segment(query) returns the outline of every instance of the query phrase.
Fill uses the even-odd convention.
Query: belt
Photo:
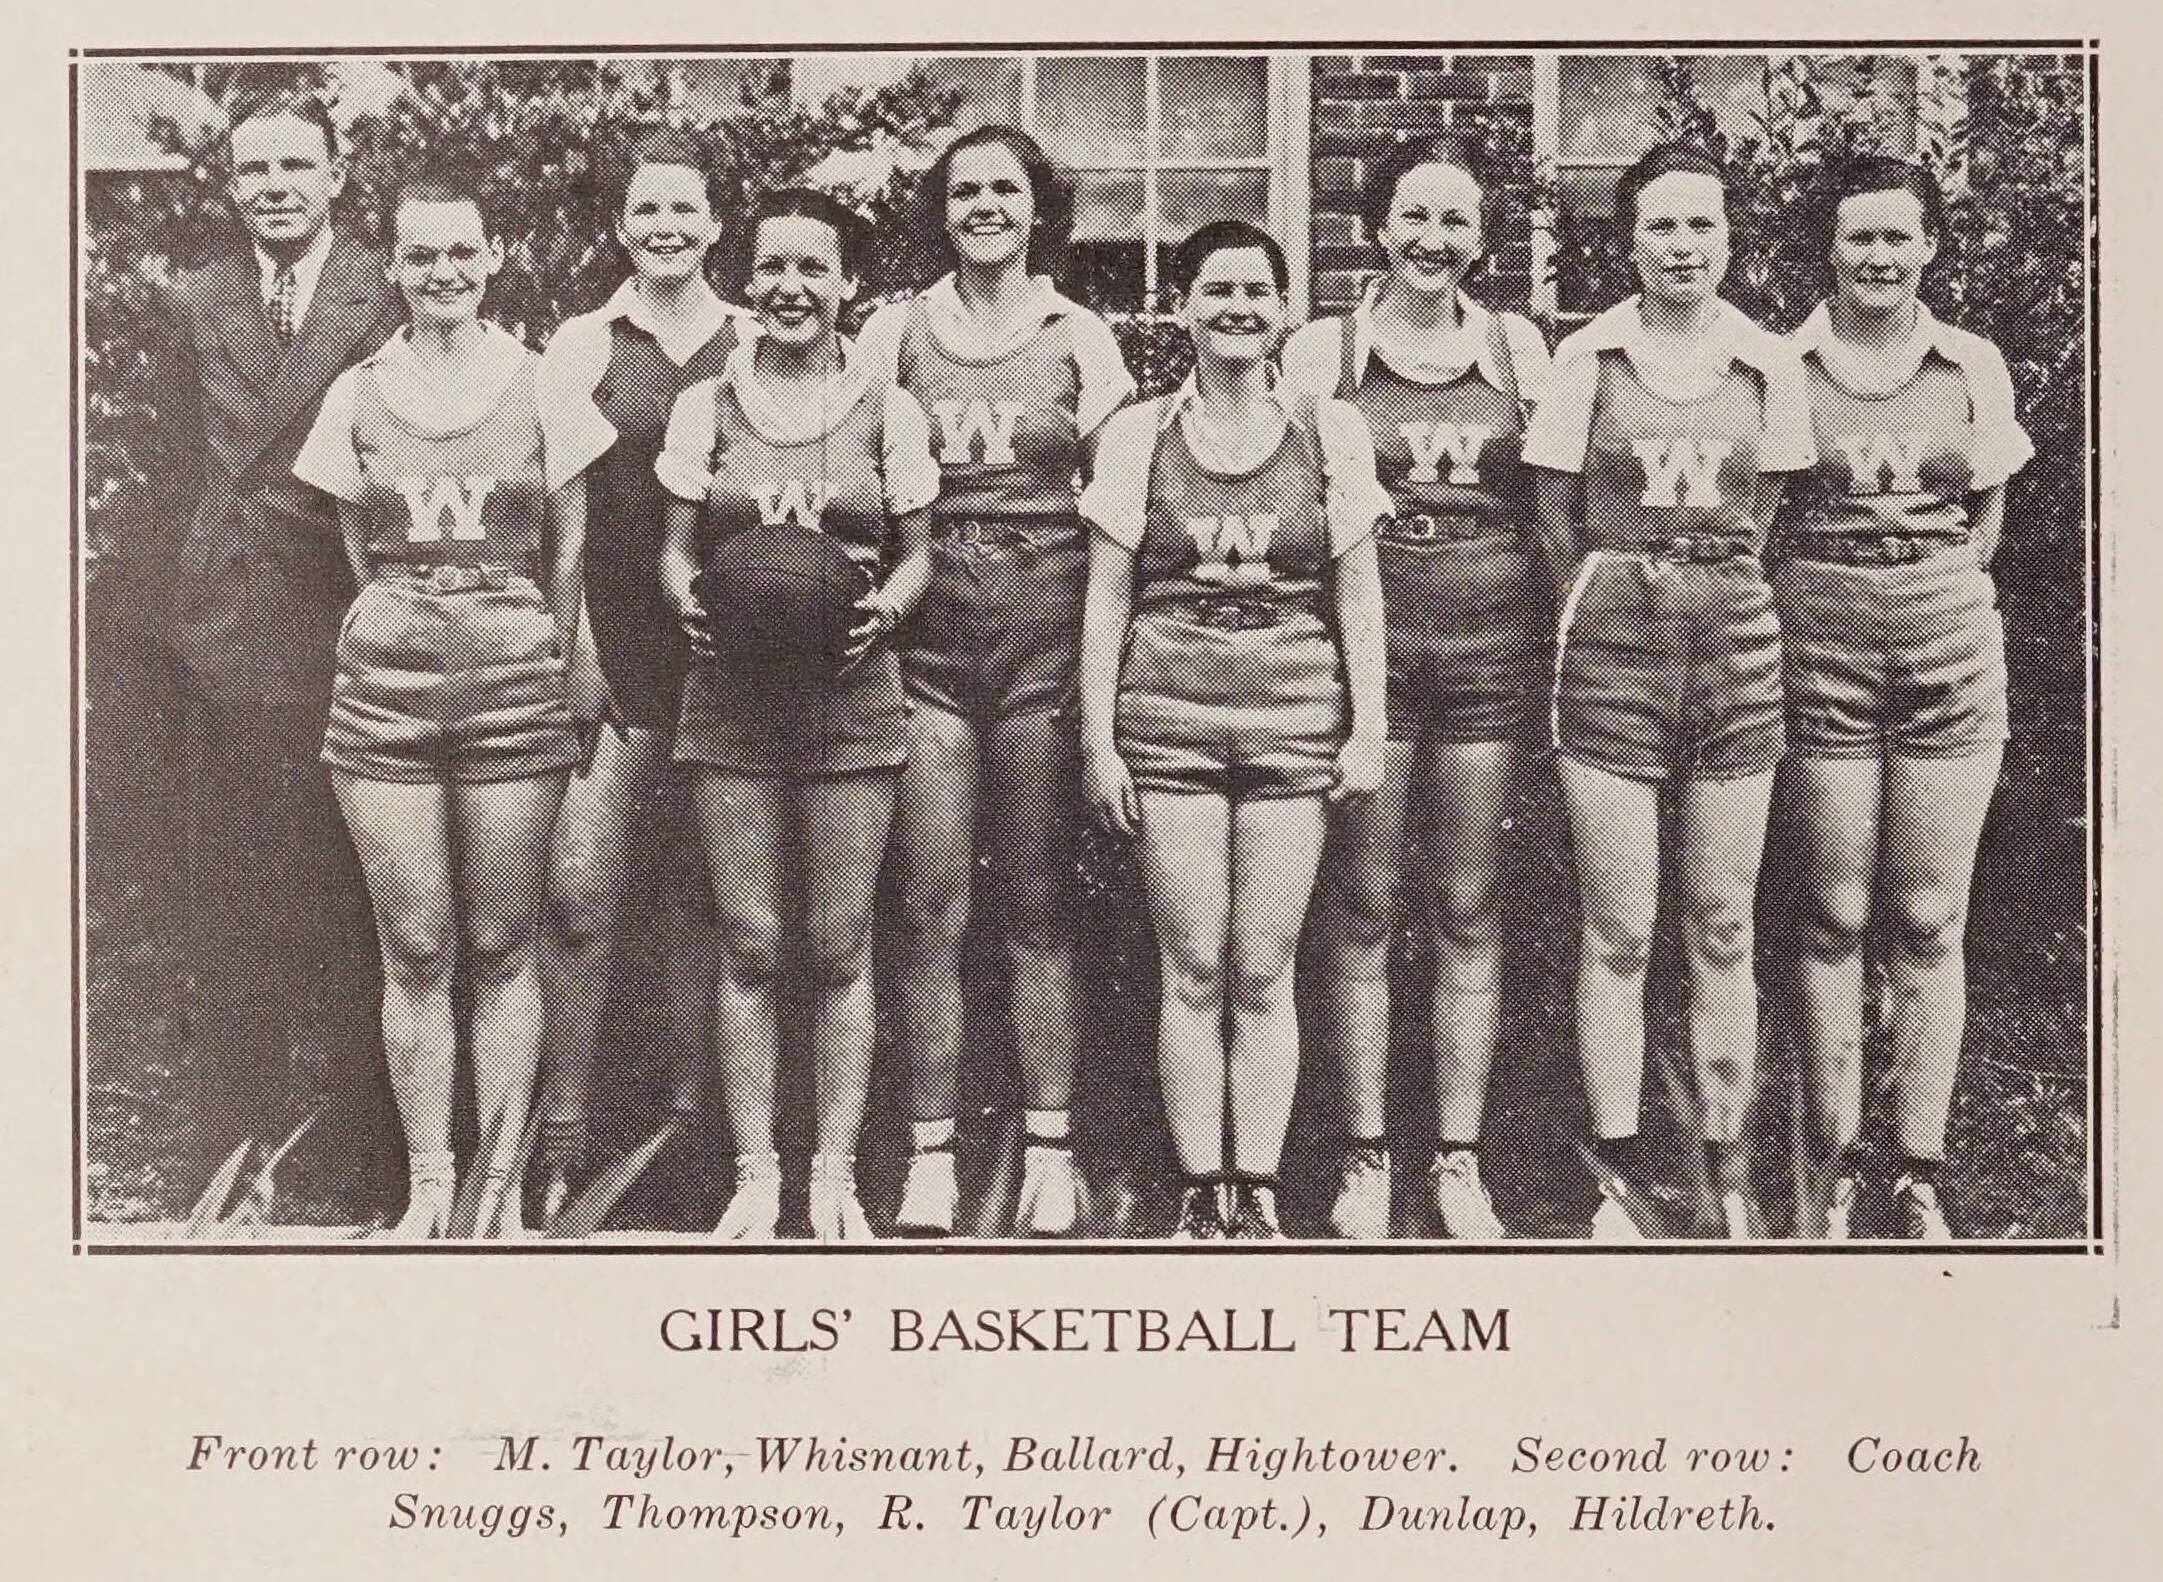
[[[1756,554],[1755,546],[1748,540],[1715,535],[1684,534],[1654,539],[1635,552],[1650,560],[1678,564],[1713,564]]]
[[[1442,515],[1412,514],[1385,516],[1378,522],[1377,535],[1385,542],[1413,545],[1468,542],[1507,536],[1501,529],[1472,515],[1459,513]]]
[[[444,594],[479,591],[498,591],[533,580],[530,572],[522,566],[506,565],[467,566],[448,564],[427,565],[404,562],[381,562],[374,567],[373,580],[387,580]]]
[[[1149,608],[1144,613],[1169,612],[1201,625],[1224,631],[1241,632],[1272,628],[1313,613],[1307,602],[1296,600],[1289,602],[1262,598],[1225,596],[1221,597],[1175,599]]]
[[[1036,541],[1028,533],[1008,522],[969,518],[936,523],[933,533],[934,540],[976,549],[1027,547]]]
[[[1825,534],[1805,534],[1783,542],[1782,553],[1793,558],[1855,566],[1887,566],[1909,564],[1968,548],[1972,540],[1965,533],[1948,535],[1887,535],[1875,538]]]

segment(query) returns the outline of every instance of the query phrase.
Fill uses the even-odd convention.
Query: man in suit
[[[189,1025],[208,1143],[225,1149],[251,1134],[271,1148],[325,1082],[340,1111],[324,1143],[370,1148],[369,1130],[381,1125],[377,961],[363,882],[319,756],[328,709],[339,625],[353,592],[332,502],[295,480],[291,465],[332,379],[383,344],[402,320],[380,253],[333,227],[330,210],[345,181],[335,126],[319,101],[301,98],[240,113],[230,135],[229,196],[250,243],[178,279],[159,361],[160,419],[180,426],[179,467],[161,481],[153,620],[178,660],[186,694]],[[362,1160],[333,1163],[327,1189],[366,1192]]]

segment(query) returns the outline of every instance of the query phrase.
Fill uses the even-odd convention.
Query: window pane
[[[1139,311],[1147,305],[1143,245],[1138,239],[1125,241],[1076,243],[1068,251],[1061,288],[1074,299],[1102,312]]]
[[[1204,172],[1167,172],[1159,176],[1160,238],[1174,244],[1204,224],[1221,219],[1240,219],[1259,226],[1268,224],[1268,191],[1266,171]]]
[[[1267,154],[1267,62],[1260,57],[1166,56],[1158,61],[1162,154],[1169,161],[1262,158]]]
[[[1038,65],[1038,129],[1040,139],[1052,157],[1072,167],[1140,164],[1144,157],[1145,117],[1145,59],[1133,56],[1059,56],[1042,59]]]
[[[1138,239],[1141,234],[1144,197],[1143,178],[1139,173],[1109,173],[1083,172],[1076,175],[1073,236],[1078,241]]]
[[[1564,57],[1560,63],[1559,144],[1563,161],[1588,160],[1626,164],[1671,133],[1659,116],[1669,96],[1660,70],[1664,57],[1634,55]],[[1765,109],[1764,78],[1766,59],[1760,56],[1686,56],[1695,97],[1712,108],[1717,126],[1732,139],[1752,136]]]

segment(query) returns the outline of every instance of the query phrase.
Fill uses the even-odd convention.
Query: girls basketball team
[[[521,1227],[520,1122],[537,1100],[546,1213],[579,1171],[613,940],[634,893],[669,895],[672,991],[685,1043],[712,1035],[734,1149],[734,1188],[714,1234],[765,1242],[782,1223],[777,1086],[784,967],[804,978],[814,1102],[808,1224],[826,1242],[956,1233],[965,931],[981,865],[995,898],[1022,1115],[1016,1233],[1059,1237],[1088,1224],[1090,1166],[1071,1117],[1091,995],[1073,940],[1072,879],[1085,820],[1133,846],[1161,954],[1158,1071],[1182,1186],[1168,1221],[1182,1240],[1279,1237],[1278,1172],[1302,1061],[1294,971],[1345,1134],[1328,1224],[1351,1240],[1391,1234],[1390,964],[1404,902],[1431,932],[1432,1206],[1450,1238],[1505,1237],[1482,1180],[1482,1111],[1497,1044],[1504,829],[1534,744],[1556,752],[1583,904],[1575,1015],[1603,1240],[1660,1234],[1638,1156],[1648,959],[1662,875],[1676,884],[1698,1123],[1716,1210],[1696,1233],[1754,1235],[1743,1134],[1758,1045],[1753,917],[1776,773],[1804,882],[1785,994],[1829,1181],[1801,1232],[1843,1238],[1858,1221],[1866,948],[1887,974],[1896,1215],[1910,1237],[1951,1236],[1937,1181],[1965,1014],[1964,909],[2006,734],[2004,643],[1989,573],[2009,478],[2030,456],[2001,354],[1920,304],[1944,215],[1926,171],[1872,157],[1830,171],[1818,211],[1834,291],[1796,335],[1774,336],[1718,296],[1731,246],[1722,167],[1696,148],[1659,146],[1622,176],[1617,208],[1642,290],[1561,342],[1466,293],[1493,219],[1478,160],[1448,140],[1408,140],[1373,169],[1364,211],[1383,271],[1351,312],[1293,328],[1279,241],[1243,222],[1207,223],[1171,253],[1167,274],[1195,367],[1178,392],[1142,402],[1105,320],[1052,284],[1070,207],[1064,180],[1026,133],[990,126],[954,141],[924,178],[919,222],[948,273],[842,335],[873,239],[854,211],[808,188],[760,196],[729,268],[708,268],[724,227],[697,143],[658,133],[636,146],[612,212],[630,275],[602,309],[565,322],[539,357],[480,315],[504,251],[478,186],[436,174],[395,194],[390,267],[410,322],[332,390],[295,472],[337,498],[360,594],[345,622],[325,757],[364,862],[387,967],[383,1031],[411,1166],[401,1237],[443,1235],[455,1186],[452,1083],[467,1042],[483,1136],[484,1225]],[[855,1181],[879,1018],[872,969],[882,868],[892,861],[898,899],[890,1028],[908,1063],[911,1153],[893,1222],[874,1228]],[[684,849],[703,849],[713,925],[682,897]],[[696,1103],[698,1054],[678,1066],[677,1107]]]

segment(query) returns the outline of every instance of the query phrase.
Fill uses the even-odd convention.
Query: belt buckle
[[[1230,596],[1203,600],[1196,610],[1202,623],[1215,629],[1230,632],[1242,632],[1254,629],[1260,623],[1255,619],[1256,609],[1249,603]]]
[[[1440,542],[1445,536],[1443,520],[1431,514],[1412,514],[1391,518],[1391,531],[1385,535],[1401,543],[1425,545]]]
[[[463,577],[461,568],[449,564],[439,563],[428,570],[426,582],[437,593],[449,593],[463,591],[468,586]]]
[[[1887,564],[1906,564],[1921,560],[1924,548],[1915,538],[1889,535],[1880,540],[1880,546]]]

